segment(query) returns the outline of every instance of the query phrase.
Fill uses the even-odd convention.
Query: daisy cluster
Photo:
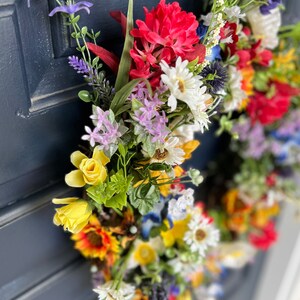
[[[197,18],[193,13],[182,10],[178,2],[167,3],[162,0],[152,9],[144,8],[145,20],[137,20],[133,26],[133,1],[129,0],[127,16],[120,12],[112,11],[111,16],[120,23],[125,40],[121,58],[97,44],[100,33],[79,25],[79,11],[88,15],[93,4],[87,1],[68,0],[59,4],[49,15],[60,13],[66,20],[81,56],[69,56],[69,64],[85,80],[88,88],[79,92],[79,98],[92,106],[92,114],[81,139],[89,144],[72,153],[70,159],[75,169],[65,176],[67,186],[83,189],[82,197],[54,199],[52,203],[61,205],[56,211],[54,223],[71,232],[75,246],[91,263],[96,292],[101,300],[169,300],[191,299],[191,289],[196,289],[202,300],[222,296],[222,286],[215,282],[225,268],[240,268],[255,256],[255,248],[265,249],[277,239],[272,219],[279,211],[277,197],[288,184],[278,179],[277,169],[266,167],[266,172],[258,178],[253,171],[251,179],[246,180],[242,171],[231,180],[237,187],[226,191],[215,205],[202,203],[190,185],[198,186],[204,179],[197,169],[184,170],[184,163],[200,144],[195,138],[195,133],[201,134],[208,130],[213,119],[220,123],[219,133],[226,131],[241,139],[234,142],[245,162],[240,169],[246,168],[247,158],[260,159],[267,152],[274,155],[273,166],[278,161],[291,163],[291,156],[296,159],[294,148],[299,145],[298,127],[288,122],[297,119],[296,111],[280,123],[283,127],[269,127],[289,112],[293,98],[298,94],[294,61],[290,60],[284,77],[279,69],[284,50],[276,52],[280,22],[279,1],[269,1],[262,5],[260,1],[213,0],[208,13]],[[103,63],[115,74],[113,84],[106,79]],[[247,233],[247,241],[237,238]],[[261,182],[263,175],[268,176]]]

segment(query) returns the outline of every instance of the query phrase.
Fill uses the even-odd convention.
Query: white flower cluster
[[[199,126],[200,131],[204,131],[204,128],[208,129],[209,118],[206,111],[208,107],[207,103],[210,98],[211,100],[211,95],[206,93],[206,87],[201,80],[201,76],[195,75],[187,68],[189,62],[186,60],[182,61],[181,56],[177,58],[175,67],[171,67],[163,60],[160,65],[164,74],[161,75],[161,79],[163,83],[167,86],[170,92],[170,95],[168,99],[168,105],[171,109],[171,112],[175,110],[178,104],[176,100],[180,100],[186,103],[190,109],[194,120],[194,124]]]
[[[274,49],[278,46],[279,42],[278,32],[281,25],[281,14],[278,7],[272,10],[271,10],[270,14],[265,15],[261,14],[259,8],[255,8],[247,13],[247,18],[251,26],[254,35],[262,39],[262,47],[270,49]]]
[[[122,281],[117,290],[115,287],[115,283],[114,281],[110,281],[100,286],[93,290],[95,292],[98,294],[98,299],[101,300],[131,300],[133,297],[135,293],[135,287],[131,285],[123,282]]]
[[[169,216],[174,220],[181,220],[186,218],[187,214],[187,210],[188,208],[193,206],[194,202],[194,190],[190,188],[189,188],[177,193],[179,193],[181,196],[177,199],[174,198],[169,201],[168,212]]]

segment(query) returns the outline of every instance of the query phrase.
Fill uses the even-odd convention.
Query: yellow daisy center
[[[155,152],[154,157],[155,159],[162,160],[166,158],[168,154],[168,150],[166,149],[165,148],[162,152],[160,149],[157,149]]]
[[[199,242],[203,241],[206,237],[207,235],[205,231],[201,229],[198,229],[195,233],[195,239]]]
[[[183,93],[185,92],[185,84],[183,79],[179,78],[178,79],[178,87],[182,94]]]

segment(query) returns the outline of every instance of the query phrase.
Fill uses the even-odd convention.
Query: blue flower
[[[270,14],[271,12],[271,10],[275,9],[277,6],[281,4],[281,0],[268,0],[268,4],[263,4],[265,5],[260,6],[260,10],[261,14],[266,15]]]
[[[150,235],[151,231],[153,227],[160,227],[165,218],[166,219],[167,219],[171,228],[173,227],[173,223],[171,219],[167,214],[167,210],[165,208],[164,210],[165,204],[164,199],[162,199],[154,206],[153,211],[142,217],[142,223],[141,234],[144,239],[148,239]]]
[[[196,31],[202,43],[203,41],[203,40],[208,30],[208,26],[205,26],[203,23],[203,21],[201,21]]]
[[[206,56],[206,60],[211,61],[215,61],[213,60],[219,59],[220,61],[221,57],[221,47],[218,45],[214,46],[211,50],[211,54],[208,56]]]
[[[75,13],[81,10],[86,10],[87,13],[90,14],[90,10],[89,8],[93,6],[93,4],[87,1],[81,1],[77,3],[70,5],[65,5],[59,6],[55,8],[50,12],[49,16],[51,17],[55,14],[59,12],[65,13],[70,15]]]

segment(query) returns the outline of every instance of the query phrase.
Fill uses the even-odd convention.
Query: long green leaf
[[[129,51],[133,48],[133,38],[130,34],[131,29],[132,31],[133,25],[133,0],[129,0],[128,6],[127,19],[126,33],[123,51],[122,54],[119,66],[118,73],[116,80],[115,86],[115,90],[118,91],[126,84],[128,83],[129,79],[129,74],[131,63],[131,59]]]
[[[129,96],[133,89],[141,80],[142,79],[134,79],[123,86],[115,95],[111,103],[110,108],[115,114],[116,115],[118,114],[120,109],[122,108]]]

